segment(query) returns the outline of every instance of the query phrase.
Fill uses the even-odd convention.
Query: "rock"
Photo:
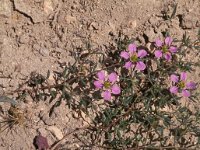
[[[94,22],[93,22],[89,24],[89,28],[87,29],[92,30],[99,30],[99,26],[98,23]]]
[[[54,9],[52,0],[44,0],[44,12],[47,14],[51,14],[49,13],[53,12]]]
[[[74,111],[72,114],[73,118],[79,119],[77,118],[79,118],[79,114],[78,113]]]
[[[10,1],[11,0],[1,0],[0,5],[0,16],[9,17],[12,15],[12,5]]]
[[[157,70],[157,64],[155,60],[151,60],[151,62],[152,70],[155,71]]]
[[[156,30],[157,33],[162,32],[164,32],[169,28],[167,24],[163,23],[161,23]]]
[[[50,126],[46,129],[48,130],[59,140],[61,140],[63,137],[62,131],[55,126]]]
[[[48,57],[50,52],[48,48],[42,47],[38,44],[34,44],[33,47],[33,49],[41,54],[42,56],[47,57]]]
[[[115,24],[110,21],[109,20],[108,24],[111,29],[111,31],[116,31],[116,27]]]
[[[29,42],[29,36],[25,34],[21,36],[19,40],[19,41],[21,44],[25,44]]]
[[[195,16],[195,14],[185,14],[187,15],[183,15],[182,20],[182,24],[181,25],[183,29],[191,29],[196,27],[198,23],[198,17]]]
[[[54,74],[51,70],[48,78],[47,81],[50,85],[54,83],[55,80],[54,75]],[[56,91],[57,90],[52,89],[52,91]]]
[[[91,119],[82,111],[81,110],[81,115],[83,119],[83,126],[90,124],[91,124]]]
[[[137,21],[135,20],[131,20],[133,21],[129,21],[128,26],[129,28],[134,29],[137,27]]]
[[[34,141],[36,141],[34,143],[37,147],[39,150],[45,150],[49,148],[49,146],[47,138],[42,136],[43,135],[39,135],[37,136],[36,136]]]
[[[49,56],[49,52],[50,53],[48,48],[40,48],[39,52],[42,56],[46,57]]]
[[[148,39],[144,40],[147,41],[148,40],[149,42],[153,42],[155,40],[156,36],[154,31],[153,28],[151,28],[147,29],[144,33],[144,34]]]
[[[30,2],[26,0],[14,0],[14,6],[15,10],[23,14],[27,14],[25,15],[29,17],[27,18],[31,18],[34,23],[38,23],[44,21],[45,17],[45,16],[44,12],[36,7],[34,7],[34,5],[29,4]]]
[[[153,52],[155,45],[154,47],[154,43],[150,43],[150,42],[146,44],[146,46],[150,52]]]
[[[34,44],[33,47],[33,49],[39,52],[40,48],[40,45],[38,44]]]
[[[33,103],[33,99],[32,98],[28,93],[25,98],[24,103],[31,105]]]
[[[48,114],[44,114],[43,116],[42,114],[42,121],[47,125],[54,125],[54,121],[50,118],[49,118]]]
[[[77,21],[76,17],[70,16],[72,15],[67,15],[65,18],[65,19],[68,24],[72,24],[76,22]]]
[[[47,132],[45,128],[40,128],[36,130],[42,135],[46,137],[47,136]]]
[[[44,1],[42,0],[33,0],[37,3],[40,3]]]

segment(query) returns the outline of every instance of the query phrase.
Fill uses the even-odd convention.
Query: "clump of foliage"
[[[191,43],[190,38],[184,35],[182,40],[174,40],[169,35],[163,39],[158,39],[148,47],[144,45],[136,45],[135,42],[120,34],[116,41],[116,45],[112,45],[107,51],[94,50],[88,45],[87,49],[78,49],[78,52],[73,54],[75,58],[75,63],[64,66],[63,72],[57,72],[56,77],[56,83],[49,86],[46,82],[49,76],[43,77],[35,74],[30,83],[34,90],[17,91],[28,93],[39,100],[50,97],[50,104],[55,98],[56,101],[51,109],[50,114],[58,107],[63,100],[67,102],[67,106],[75,111],[84,112],[92,119],[88,122],[88,126],[84,128],[84,132],[77,135],[79,139],[87,137],[87,144],[85,141],[82,147],[100,147],[114,149],[136,149],[140,148],[145,149],[160,149],[158,148],[168,149],[197,147],[200,143],[200,112],[198,108],[199,101],[198,100],[199,96],[196,90],[199,87],[197,81],[191,81],[187,79],[194,66],[198,65],[197,63],[185,61],[186,52],[188,48],[198,51],[200,48],[198,44],[199,39]],[[190,105],[194,105],[194,109],[190,109]],[[35,77],[39,77],[38,81]]]

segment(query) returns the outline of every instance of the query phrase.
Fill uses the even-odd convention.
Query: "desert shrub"
[[[198,88],[198,81],[193,81],[189,80],[190,73],[193,73],[193,67],[197,67],[199,64],[192,61],[187,61],[184,59],[187,55],[188,48],[194,52],[199,52],[199,38],[193,42],[185,33],[181,40],[175,39],[169,36],[162,39],[158,39],[154,42],[147,45],[136,45],[134,40],[131,40],[121,34],[115,40],[116,44],[108,47],[106,51],[94,50],[89,46],[85,48],[78,49],[76,53],[71,53],[75,60],[74,64],[69,64],[64,67],[63,72],[57,72],[56,77],[56,83],[52,85],[47,85],[45,81],[49,76],[49,72],[46,78],[40,75],[36,75],[30,79],[33,90],[26,90],[25,93],[28,93],[39,100],[50,97],[50,104],[55,98],[56,101],[50,111],[50,116],[56,107],[58,107],[63,100],[67,102],[68,107],[79,113],[81,118],[87,121],[88,125],[83,128],[83,132],[75,135],[83,139],[84,143],[82,147],[101,147],[107,149],[140,149],[161,149],[159,148],[169,149],[198,147],[200,140],[200,136],[199,119],[200,115],[199,108],[199,94],[196,89]],[[88,118],[86,119],[80,114],[85,113]],[[34,78],[39,77],[39,79]]]

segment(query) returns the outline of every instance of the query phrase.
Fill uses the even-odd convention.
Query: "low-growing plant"
[[[188,49],[199,52],[200,48],[199,44],[200,40],[199,38],[193,42],[185,34],[181,40],[174,39],[169,36],[162,39],[158,39],[153,42],[150,47],[143,45],[137,45],[125,36],[120,33],[116,40],[116,45],[113,45],[104,52],[100,50],[92,50],[91,47],[77,49],[78,53],[72,53],[75,59],[75,63],[66,65],[62,72],[56,72],[56,83],[52,85],[48,85],[46,81],[49,76],[49,72],[46,78],[39,75],[34,75],[34,78],[30,78],[29,82],[33,89],[19,89],[14,92],[23,93],[27,93],[38,100],[45,100],[50,96],[50,103],[55,102],[50,111],[49,116],[58,107],[63,100],[67,102],[67,106],[81,114],[82,111],[89,116],[88,126],[81,128],[85,131],[74,135],[85,141],[82,148],[100,147],[106,149],[187,149],[197,147],[200,143],[200,123],[199,98],[199,94],[196,90],[198,87],[198,81],[191,81],[188,79],[193,70],[194,66],[200,65],[194,62],[185,61],[184,58]],[[193,105],[193,110],[188,106]]]

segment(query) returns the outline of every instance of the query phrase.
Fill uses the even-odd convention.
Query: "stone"
[[[33,101],[32,97],[28,94],[27,94],[24,101],[25,103],[30,105],[34,102]]]
[[[144,33],[148,39],[149,42],[153,42],[155,40],[156,36],[153,28],[148,28],[150,29],[147,29]]]
[[[78,119],[79,118],[79,114],[78,113],[74,111],[72,114],[73,118]]]
[[[137,27],[137,21],[135,20],[131,20],[133,21],[129,21],[128,26],[129,28],[134,29]]]
[[[40,48],[39,52],[42,56],[46,57],[49,56],[49,52],[50,53],[48,48],[42,47],[44,48]]]
[[[0,16],[9,17],[12,15],[12,5],[10,1],[11,0],[1,0],[0,5]]]
[[[38,44],[34,44],[33,47],[33,49],[39,52],[40,48],[40,45]]]
[[[44,0],[44,12],[47,14],[51,14],[49,13],[53,12],[54,8],[52,0]]]
[[[89,25],[89,30],[99,30],[99,26],[98,23],[94,22],[91,22]]]
[[[191,29],[195,28],[198,23],[198,17],[195,16],[195,14],[185,14],[187,15],[183,15],[182,20],[182,24],[181,25],[183,29]]]
[[[116,31],[116,27],[114,23],[110,21],[109,20],[108,24],[111,29],[111,31]]]
[[[23,0],[14,0],[14,6],[15,10],[23,14],[27,14],[25,15],[29,17],[27,18],[31,18],[31,21],[35,22],[33,23],[38,23],[44,21],[45,17],[45,15],[43,11],[38,9],[38,8],[35,7],[30,5],[28,2],[29,1]]]
[[[54,125],[54,122],[51,118],[50,119],[48,114],[44,114],[43,116],[42,114],[42,121],[47,125]]]
[[[19,41],[21,44],[25,44],[29,42],[29,36],[25,34],[21,36],[19,40]]]
[[[67,15],[65,18],[65,19],[68,24],[73,24],[77,21],[76,17],[70,16],[72,15]]]
[[[48,129],[46,130],[48,130],[59,140],[61,140],[63,137],[63,133],[62,132],[58,127],[54,126],[50,126],[46,128]]]
[[[154,46],[155,48],[154,43],[150,43],[150,42],[146,44],[146,46],[150,52],[153,52],[154,50]]]
[[[42,135],[46,137],[47,136],[47,132],[45,128],[38,128],[37,131]]]

